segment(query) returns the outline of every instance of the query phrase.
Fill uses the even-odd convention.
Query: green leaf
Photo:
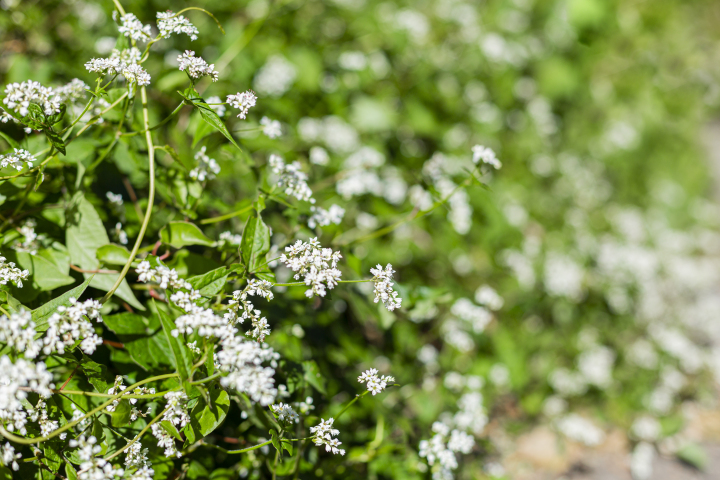
[[[174,362],[171,348],[161,328],[160,322],[156,316],[146,318],[140,315],[126,312],[120,314],[103,317],[103,323],[118,336],[133,361],[147,371],[155,370],[163,366],[173,366]]]
[[[129,423],[132,409],[130,402],[126,399],[122,399],[115,408],[111,416],[111,425],[117,428],[125,426]]]
[[[57,133],[50,127],[43,130],[50,144],[54,146],[58,151],[64,155],[66,154],[65,144],[61,136]]]
[[[68,480],[78,480],[77,472],[71,463],[67,462],[65,465],[65,470],[66,476]]]
[[[50,291],[56,288],[74,283],[75,279],[59,270],[55,264],[42,256],[36,255],[31,255],[25,252],[16,252],[17,263],[21,269],[28,269],[32,277],[32,283],[35,288],[44,291]]]
[[[225,267],[220,267],[204,274],[191,277],[187,279],[187,280],[195,290],[197,290],[203,295],[209,296],[218,294],[224,289],[229,273],[228,269]]]
[[[186,350],[178,338],[173,336],[171,332],[176,328],[174,324],[165,312],[158,308],[153,299],[153,304],[157,313],[168,343],[171,348],[172,357],[181,381],[186,392],[190,391],[190,386],[188,381],[189,373],[189,360],[186,355]]]
[[[274,430],[270,430],[271,436],[271,440],[272,444],[279,454],[279,457],[282,458],[283,454],[282,447],[276,431]]]
[[[130,252],[124,247],[112,243],[110,244],[104,245],[98,248],[96,252],[96,258],[102,263],[110,265],[125,265],[130,257]]]
[[[193,443],[201,438],[206,436],[216,429],[224,421],[230,406],[230,400],[226,391],[221,388],[216,384],[210,392],[211,406],[207,405],[204,399],[201,398],[193,409],[190,414],[191,422],[185,427],[186,445]]]
[[[316,362],[312,360],[303,362],[304,376],[305,380],[317,390],[324,395],[326,394],[325,381],[324,377],[320,374],[319,368]]]
[[[171,222],[161,229],[160,236],[163,243],[168,244],[174,247],[179,248],[190,245],[197,245],[212,246],[216,243],[202,233],[199,227],[191,223],[185,222]]]
[[[183,92],[177,92],[198,109],[204,121],[216,129],[221,133],[236,147],[241,150],[240,146],[236,142],[219,116],[198,94],[193,87],[190,87]]]
[[[286,450],[291,457],[293,454],[293,446],[289,439],[282,439],[282,448]]]
[[[183,439],[182,437],[175,426],[170,422],[166,420],[164,420],[160,422],[160,424],[166,431],[169,434],[178,440],[182,441]]]
[[[262,220],[259,214],[255,214],[248,219],[244,229],[241,244],[241,252],[243,261],[249,270],[254,270],[254,267],[264,263],[264,255],[270,250],[270,238],[269,229]]]
[[[100,265],[96,255],[99,248],[110,243],[105,229],[95,209],[83,196],[79,191],[72,200],[73,206],[67,211],[66,243],[72,262],[85,270],[97,270]],[[114,294],[138,310],[144,311],[145,307],[136,299],[125,278]],[[112,288],[120,274],[97,274],[92,279],[91,286],[107,292]],[[86,278],[93,274],[84,273]]]
[[[58,307],[62,305],[69,306],[69,298],[79,298],[91,282],[93,277],[91,276],[80,285],[70,290],[32,311],[32,319],[36,325],[36,331],[43,332],[47,330],[47,322],[50,316],[55,313]]]
[[[112,383],[106,366],[95,362],[83,352],[82,357],[82,361],[80,367],[90,383],[99,393],[107,393],[109,387]]]

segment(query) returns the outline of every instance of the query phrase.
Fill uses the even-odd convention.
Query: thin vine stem
[[[145,129],[146,141],[148,148],[149,182],[149,189],[148,204],[141,228],[128,260],[124,266],[114,285],[105,295],[101,300],[102,304],[109,300],[120,285],[129,270],[132,263],[133,262],[144,237],[152,212],[154,204],[155,188],[155,163],[154,159],[155,151],[151,134],[149,130],[149,118],[146,89],[144,85],[141,89],[141,96],[143,115],[143,125]]]

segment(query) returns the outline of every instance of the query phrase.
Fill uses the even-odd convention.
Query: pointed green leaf
[[[211,406],[207,405],[205,401],[201,398],[198,403],[190,413],[191,423],[186,426],[184,430],[187,441],[186,443],[190,444],[209,434],[213,431],[224,421],[230,406],[230,400],[226,391],[221,388],[216,384],[211,390],[210,394]]]
[[[43,130],[49,142],[60,152],[65,156],[66,152],[65,143],[60,135],[51,128],[47,128]]]
[[[186,391],[190,390],[190,386],[188,381],[189,373],[189,362],[185,353],[185,349],[178,338],[173,336],[171,332],[175,329],[175,325],[165,312],[158,308],[154,300],[153,299],[153,304],[160,320],[166,338],[171,348],[172,356],[174,362],[181,381]]]
[[[282,458],[283,454],[282,447],[276,431],[272,430],[270,431],[271,435],[271,440],[272,444],[279,454],[279,457]]]
[[[38,289],[44,291],[50,291],[56,288],[74,283],[75,279],[59,270],[55,264],[42,256],[29,254],[24,252],[16,252],[17,263],[21,269],[27,269],[30,273],[33,286]]]
[[[183,92],[177,92],[195,107],[198,109],[204,121],[213,127],[221,133],[236,147],[241,150],[240,146],[236,142],[219,116],[200,96],[194,89],[192,86]]]
[[[92,281],[93,276],[90,276],[80,285],[70,290],[32,311],[32,318],[36,325],[36,331],[43,332],[47,330],[47,322],[50,316],[55,313],[58,307],[62,305],[69,305],[69,298],[79,298]]]
[[[170,422],[166,420],[164,420],[160,422],[160,424],[166,431],[169,434],[178,440],[182,441],[183,439],[182,437],[175,426]]]
[[[185,222],[171,222],[161,229],[160,236],[163,243],[171,245],[174,247],[179,248],[190,245],[197,245],[212,246],[216,243],[202,233],[199,227],[191,223]]]
[[[137,314],[126,312],[103,317],[103,323],[118,336],[133,361],[148,371],[155,370],[163,366],[174,366],[174,361],[171,349],[163,332],[157,317],[153,316],[147,318]]]
[[[249,271],[254,270],[254,267],[264,263],[264,255],[270,250],[270,238],[269,229],[258,213],[249,218],[244,229],[241,244],[241,252],[243,260]]]
[[[117,428],[125,426],[130,422],[130,418],[132,410],[130,402],[126,399],[122,399],[117,405],[111,415],[111,425]]]
[[[112,382],[106,366],[95,362],[83,352],[82,357],[82,363],[80,364],[80,368],[87,378],[91,385],[96,389],[98,393],[107,393],[109,386]]]
[[[114,244],[108,244],[102,246],[97,249],[96,254],[97,259],[104,264],[113,265],[124,265],[130,257],[130,252],[124,247]]]

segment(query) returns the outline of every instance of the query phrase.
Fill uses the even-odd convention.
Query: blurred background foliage
[[[702,232],[712,232],[712,246],[692,245],[689,256],[716,266],[718,211],[711,199],[714,185],[699,134],[720,105],[719,3],[711,0],[686,1],[520,0],[319,1],[137,0],[122,3],[145,23],[153,23],[156,11],[196,6],[212,11],[226,30],[223,36],[210,18],[198,12],[186,13],[202,34],[194,43],[184,36],[156,44],[146,67],[152,76],[151,125],[175,109],[187,80],[174,61],[179,53],[190,48],[216,66],[221,81],[199,83],[204,97],[254,88],[260,98],[247,123],[226,116],[244,151],[240,154],[220,135],[202,130],[200,119],[188,107],[181,111],[176,127],[158,129],[156,143],[173,145],[187,166],[202,144],[223,170],[204,190],[171,186],[181,167],[159,152],[159,208],[150,225],[148,243],[169,220],[200,220],[249,206],[257,186],[268,185],[263,168],[268,151],[305,164],[319,205],[339,204],[347,210],[343,224],[318,230],[321,242],[342,249],[347,278],[361,278],[376,264],[393,263],[404,302],[400,312],[389,313],[371,302],[361,288],[339,288],[327,298],[308,303],[293,289],[266,307],[274,331],[268,342],[290,362],[316,361],[319,375],[315,389],[327,392],[327,404],[316,400],[316,411],[329,413],[358,389],[354,376],[369,366],[394,375],[403,387],[359,405],[339,422],[348,458],[326,457],[304,463],[301,478],[425,478],[429,473],[416,448],[443,412],[455,412],[463,387],[447,381],[448,372],[481,376],[489,424],[472,454],[464,456],[458,478],[484,478],[489,462],[502,462],[506,454],[501,437],[520,433],[545,420],[542,404],[560,389],[547,379],[559,366],[571,369],[590,341],[613,350],[612,383],[566,396],[572,411],[581,411],[600,425],[629,429],[634,418],[650,409],[647,399],[661,381],[662,366],[683,362],[658,347],[665,361],[655,368],[641,368],[626,359],[635,340],[650,338],[642,314],[611,299],[620,280],[600,273],[603,261],[594,245],[614,231],[617,211],[636,212],[628,228],[641,227],[658,218],[687,243]],[[77,78],[92,82],[83,64],[93,57],[106,56],[116,42],[111,2],[2,0],[0,72],[4,84],[32,79],[49,86]],[[426,164],[437,151],[447,156],[445,174],[459,183],[468,176],[457,159],[469,160],[475,143],[493,147],[504,167],[467,188],[470,219],[451,219],[463,205],[447,205],[422,218],[410,220],[414,206],[406,189],[415,184],[434,191]],[[134,154],[139,137],[128,137],[96,169],[96,181],[86,186],[86,197],[100,208],[108,191],[127,193],[122,178],[130,180],[143,209],[147,180],[146,158]],[[453,340],[452,306],[487,283],[505,299],[494,320],[482,331],[462,330],[471,342]],[[335,186],[353,168],[344,161],[363,146],[373,147],[386,159],[365,193],[343,197]],[[310,213],[307,207],[269,203],[264,215],[280,248],[296,235],[315,236],[300,220]],[[703,368],[684,372],[688,381],[672,403],[715,396],[712,361],[704,359]],[[183,275],[199,274],[218,266],[217,259],[195,246],[168,262]],[[205,478],[215,469],[234,466],[239,460],[214,453],[197,457],[188,478]],[[96,137],[71,144],[66,162],[89,167],[102,147]],[[59,184],[73,184],[80,170],[68,167],[44,183],[45,202],[57,197]],[[283,137],[272,141],[251,128],[264,114],[283,123]],[[682,414],[675,406],[657,414],[668,438],[682,427]],[[242,232],[244,216],[202,227],[211,239],[226,231]],[[546,265],[551,251],[572,259],[580,275]],[[270,73],[270,80],[258,78],[272,57],[294,74]],[[330,153],[327,165],[308,163],[311,148],[320,145]],[[106,347],[99,354],[123,373],[122,352]],[[630,303],[642,297],[642,286],[629,283],[620,295]],[[252,454],[240,461],[254,479],[263,476]],[[128,206],[126,230],[133,239],[139,226],[134,209]],[[648,241],[659,256],[671,253],[651,230]],[[714,338],[688,336],[712,357]],[[239,418],[228,417],[223,434],[237,437]],[[554,287],[549,276],[575,285]],[[400,223],[383,236],[370,232]],[[38,217],[44,231],[58,228]],[[665,304],[661,317],[676,314]],[[134,129],[142,130],[137,108]],[[116,223],[106,212],[108,229]]]

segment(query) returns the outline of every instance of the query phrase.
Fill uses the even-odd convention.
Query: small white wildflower
[[[29,270],[21,270],[15,266],[14,262],[7,262],[5,257],[0,256],[0,285],[6,285],[10,282],[19,288],[23,287],[22,281],[28,279],[29,275]]]
[[[192,352],[196,354],[200,354],[201,352],[200,348],[197,347],[197,341],[192,341],[194,342],[188,342],[186,345]]]
[[[25,166],[32,167],[34,161],[36,161],[35,157],[27,150],[14,148],[14,152],[0,156],[0,168],[10,167],[15,169],[20,172]]]
[[[16,240],[12,247],[17,251],[29,253],[31,255],[35,255],[38,253],[38,249],[40,245],[40,241],[44,239],[44,235],[39,235],[34,231],[37,224],[35,220],[31,218],[25,221],[21,227],[18,230],[23,237],[23,241]]]
[[[215,177],[221,170],[215,159],[210,158],[206,153],[206,148],[204,145],[200,151],[195,154],[195,160],[199,161],[199,165],[191,171],[190,170],[189,176],[194,179],[202,182],[206,180],[214,179]]]
[[[322,227],[334,224],[340,224],[345,214],[345,209],[335,204],[334,204],[327,210],[321,207],[311,206],[310,211],[311,209],[312,214],[308,219],[308,227],[315,228],[318,226]]]
[[[473,157],[472,159],[473,163],[478,164],[481,160],[484,164],[488,164],[496,169],[500,169],[502,167],[502,163],[497,159],[494,151],[488,147],[486,147],[479,145],[475,145],[472,149]]]
[[[179,429],[182,428],[190,422],[190,417],[187,410],[187,406],[188,398],[184,391],[174,391],[172,392],[168,392],[164,397],[167,401],[165,408],[168,409],[163,416],[163,419],[171,423]]]
[[[42,108],[45,115],[51,115],[60,112],[61,98],[54,91],[51,87],[44,87],[38,82],[29,80],[21,83],[12,83],[7,85],[5,89],[5,97],[3,101],[7,108],[24,117],[29,114],[29,107],[31,103],[38,105]],[[2,122],[6,123],[10,120],[17,122],[14,118],[3,112]]]
[[[367,390],[371,392],[373,396],[381,392],[386,389],[388,383],[394,383],[395,381],[394,377],[384,375],[379,378],[377,369],[371,368],[362,373],[358,378],[358,382],[362,383],[366,383]]]
[[[143,25],[141,21],[132,13],[128,13],[121,16],[120,19],[121,24],[118,28],[119,32],[133,40],[147,42],[151,36],[151,25]]]
[[[92,354],[98,346],[102,344],[102,340],[95,332],[93,325],[88,319],[94,319],[98,322],[103,321],[100,312],[101,305],[98,301],[89,299],[84,302],[80,302],[72,296],[69,300],[70,306],[59,306],[57,310],[48,320],[48,328],[43,339],[44,346],[43,351],[46,355],[53,353],[63,354],[66,348],[71,347],[77,341],[81,341],[80,348],[86,354]]]
[[[14,447],[11,444],[6,442],[2,447],[2,451],[0,453],[0,460],[2,465],[7,467],[11,467],[15,471],[19,470],[19,466],[17,460],[23,457],[19,452],[16,455]]]
[[[102,447],[97,444],[97,439],[93,436],[86,437],[82,435],[76,439],[69,440],[69,446],[72,448],[79,448],[77,454],[81,461],[79,468],[78,480],[109,480],[123,477],[125,471],[121,468],[115,468],[103,458],[96,456],[102,451]]]
[[[222,246],[228,245],[231,246],[239,246],[242,241],[242,235],[237,234],[233,234],[229,231],[221,233],[219,237],[219,241],[218,243]]]
[[[478,304],[483,305],[490,309],[494,311],[501,309],[504,304],[503,298],[491,287],[487,285],[483,285],[477,289],[474,296],[475,300]]]
[[[294,411],[290,405],[282,403],[271,405],[270,404],[270,408],[277,417],[279,421],[287,423],[299,423],[299,418],[298,414]]]
[[[242,119],[245,119],[250,108],[256,105],[257,98],[253,91],[249,90],[248,91],[227,96],[227,103],[234,108],[239,109],[241,112],[236,116]]]
[[[295,66],[280,55],[274,55],[268,59],[265,65],[259,69],[254,79],[254,87],[260,94],[273,97],[278,97],[287,92],[292,85],[297,75]]]
[[[228,336],[220,341],[221,350],[217,352],[216,358],[220,371],[228,373],[219,380],[223,386],[248,395],[253,402],[266,406],[273,403],[278,394],[278,390],[274,385],[274,379],[275,369],[271,366],[276,366],[280,355],[267,345],[254,341],[248,341],[240,336]],[[271,367],[261,366],[265,362],[269,362]]]
[[[260,121],[260,125],[262,126],[263,133],[267,136],[272,139],[279,137],[282,133],[281,123],[277,120],[272,120],[264,115]]]
[[[303,277],[305,284],[313,288],[306,290],[305,295],[309,298],[315,295],[325,297],[326,289],[331,289],[335,287],[342,274],[336,265],[342,257],[340,252],[334,252],[329,248],[323,248],[315,237],[306,242],[298,240],[295,244],[285,248],[286,253],[282,254],[280,260],[283,263],[295,273],[294,278],[298,280]]]
[[[124,230],[121,222],[117,222],[112,232],[113,237],[122,245],[127,245],[129,240],[127,234]]]
[[[174,457],[180,457],[181,453],[177,450],[174,437],[169,434],[159,423],[156,423],[151,426],[151,433],[158,441],[157,446],[165,449],[164,454],[167,458]]]
[[[279,155],[271,154],[267,163],[278,177],[277,185],[282,189],[286,195],[291,195],[301,201],[307,201],[314,204],[316,199],[312,198],[313,193],[307,183],[308,175],[301,171],[301,166],[299,162],[295,161],[289,164],[285,164],[284,160]]]
[[[315,146],[310,149],[309,154],[309,159],[310,163],[323,166],[329,164],[330,158],[328,153],[323,147]]]
[[[131,86],[135,84],[139,86],[145,86],[150,84],[151,77],[144,68],[139,65],[135,64],[126,65],[121,72]]]
[[[178,317],[175,322],[177,328],[171,331],[172,335],[176,337],[180,334],[192,334],[195,330],[201,337],[208,337],[223,338],[226,336],[234,334],[235,329],[230,326],[227,321],[217,315],[210,309],[193,308],[188,314]],[[171,297],[171,301],[178,302]]]
[[[381,301],[390,312],[401,306],[402,299],[398,297],[398,293],[392,289],[394,283],[392,282],[394,271],[391,264],[387,264],[384,271],[381,265],[378,264],[375,269],[371,269],[371,274],[373,274],[374,290],[375,297],[374,302],[377,303]]]
[[[169,38],[174,33],[179,34],[183,33],[189,36],[192,42],[198,38],[199,31],[187,18],[182,15],[178,15],[168,9],[166,12],[156,12],[158,30],[159,29],[162,38]]]
[[[319,425],[310,428],[310,432],[314,434],[312,441],[319,447],[324,445],[327,452],[344,455],[346,450],[337,447],[342,444],[335,437],[340,434],[339,430],[333,428],[334,418],[330,418],[326,422],[323,418]]]
[[[188,290],[192,289],[191,285],[186,281],[180,278],[176,270],[161,265],[153,269],[148,261],[146,260],[140,263],[136,269],[139,281],[144,283],[151,282],[155,282],[159,284],[160,288],[165,289],[169,287],[177,289],[183,288]]]
[[[213,82],[217,81],[219,77],[219,72],[214,71],[214,64],[209,64],[201,57],[195,57],[195,51],[186,50],[184,53],[178,56],[177,60],[179,64],[179,70],[184,72],[187,68],[187,73],[193,78],[200,78],[206,76],[210,76]]]

